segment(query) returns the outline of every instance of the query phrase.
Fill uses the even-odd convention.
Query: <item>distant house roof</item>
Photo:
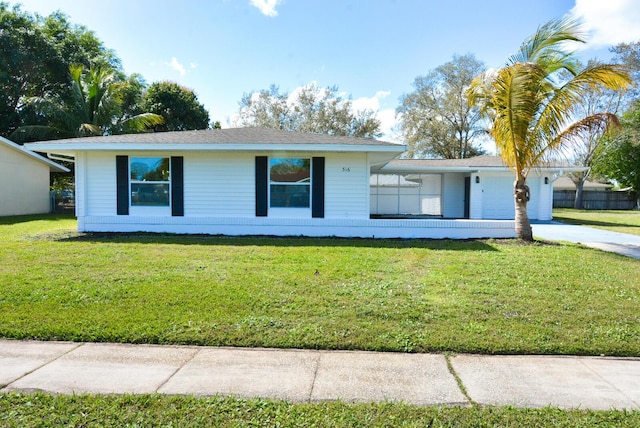
[[[404,145],[370,139],[342,136],[287,131],[264,128],[230,128],[186,131],[160,132],[75,138],[37,142],[28,144],[33,150],[116,150],[120,149],[133,150],[143,149],[164,150],[179,148],[183,150],[223,150],[227,149],[240,150],[255,150],[263,146],[273,149],[291,149],[304,150],[302,146],[331,147],[333,152],[342,149],[349,151],[362,151],[362,147],[373,151],[402,152],[406,149]]]
[[[389,162],[377,172],[410,171],[431,171],[435,172],[448,171],[466,171],[482,169],[509,169],[499,156],[484,155],[475,157],[463,159],[396,159]],[[539,167],[543,170],[583,171],[586,168],[557,164],[553,164]]]
[[[576,187],[574,183],[568,176],[562,176],[553,182],[553,186],[554,190],[576,190]],[[583,186],[583,190],[603,190],[610,189],[614,187],[611,183],[602,183],[589,181],[587,180]]]
[[[0,145],[9,148],[18,152],[27,157],[47,165],[50,169],[51,172],[69,172],[69,169],[50,160],[34,152],[29,150],[23,146],[17,144],[5,138],[0,137]]]

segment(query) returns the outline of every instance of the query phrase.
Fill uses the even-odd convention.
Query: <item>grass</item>
[[[84,235],[74,232],[75,220],[67,216],[0,218],[0,337],[97,341],[413,351],[638,355],[640,332],[638,261],[577,246],[548,244],[523,245],[515,241],[428,241],[260,238],[142,235]],[[0,393],[0,427],[62,426],[77,427],[106,426],[269,426],[372,427],[393,426],[440,427],[543,426],[566,427],[639,427],[640,412],[544,409],[520,409],[509,407],[422,407],[396,403],[353,404],[336,402],[298,404],[262,399],[148,395],[67,395]]]
[[[74,218],[47,216],[0,219],[0,285],[0,336],[7,338],[57,340],[338,349],[420,352],[441,351],[499,354],[562,354],[640,356],[640,285],[637,260],[574,245],[540,243],[528,245],[515,240],[366,240],[291,238],[241,238],[194,236],[76,234]]]
[[[40,394],[0,394],[0,424],[4,427],[58,426],[77,427],[167,426],[178,427],[238,427],[243,426],[262,427],[300,427],[304,426],[325,427],[385,427],[394,426],[417,427],[492,427],[497,426],[520,427],[636,427],[640,425],[640,411],[615,411],[565,410],[549,408],[537,409],[518,409],[510,407],[422,407],[393,403],[349,404],[342,402],[329,402],[306,404],[293,404],[279,401],[214,397],[208,398],[197,398],[186,396],[161,396],[157,395],[125,396],[60,396]]]
[[[636,235],[640,235],[640,211],[634,210],[589,210],[561,209],[557,208],[553,210],[553,219],[571,224],[583,225],[611,231]]]

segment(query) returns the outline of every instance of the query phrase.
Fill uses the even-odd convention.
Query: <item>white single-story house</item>
[[[557,179],[554,183],[554,190],[564,190],[575,191],[576,187],[575,183],[570,178],[566,176],[562,176]],[[583,185],[583,191],[599,191],[610,190],[614,187],[613,184],[596,182],[587,180]]]
[[[409,160],[395,159],[407,149],[402,145],[369,139],[312,134],[255,128],[239,128],[77,138],[27,144],[32,150],[75,160],[76,210],[79,231],[106,232],[130,232],[134,231],[239,235],[280,235],[406,238],[514,237],[513,175],[495,156],[463,160]],[[538,170],[528,181],[533,193],[529,208],[532,219],[551,220],[552,180],[562,172],[555,168]]]
[[[50,209],[50,172],[70,172],[67,168],[37,154],[0,136],[0,216],[7,216],[48,213]]]

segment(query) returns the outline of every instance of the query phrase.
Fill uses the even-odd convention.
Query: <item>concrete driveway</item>
[[[582,244],[586,246],[620,254],[626,256],[640,259],[640,236],[614,232],[583,226],[571,225],[555,221],[550,222],[532,223],[534,237],[545,240],[560,241],[564,241]]]

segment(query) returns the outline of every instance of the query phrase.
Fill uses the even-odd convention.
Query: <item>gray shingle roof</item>
[[[147,133],[76,138],[46,141],[36,143],[58,144],[79,143],[87,144],[112,143],[189,144],[323,144],[356,145],[402,146],[393,143],[371,139],[287,131],[263,128],[230,128],[228,129],[213,129],[203,130]]]
[[[498,167],[506,167],[501,158],[497,156],[484,155],[471,158],[463,159],[399,159],[393,160],[388,163],[388,168],[417,167]]]

